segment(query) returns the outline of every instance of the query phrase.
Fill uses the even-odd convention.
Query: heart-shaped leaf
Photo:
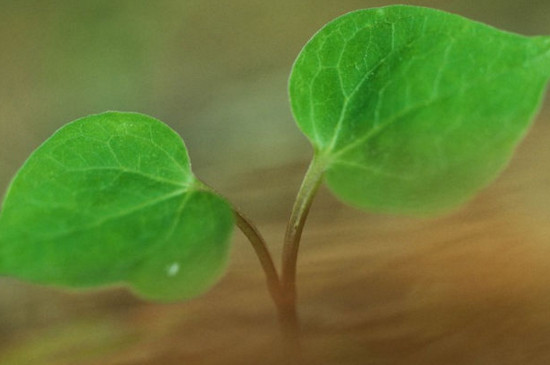
[[[316,152],[316,158],[326,171],[326,183],[335,195],[352,205],[373,211],[426,215],[448,210],[462,203],[495,178],[509,160],[517,144],[525,133],[541,101],[544,89],[550,74],[550,37],[525,37],[509,33],[454,15],[431,9],[408,6],[392,6],[383,8],[356,11],[334,20],[318,32],[302,50],[293,68],[289,85],[292,108],[297,123],[312,143]]]
[[[212,192],[193,176],[186,149],[180,137],[161,121],[140,114],[109,112],[80,119],[63,127],[34,152],[15,177],[6,195],[0,217],[0,273],[39,283],[66,286],[77,288],[100,286],[110,284],[128,284],[147,299],[169,301],[189,298],[203,292],[216,282],[225,267],[233,224],[233,212],[227,202]]]

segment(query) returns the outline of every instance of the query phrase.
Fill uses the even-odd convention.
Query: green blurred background
[[[276,252],[302,171],[311,155],[310,147],[293,123],[287,100],[286,82],[294,59],[308,38],[326,22],[351,10],[392,4],[388,1],[330,0],[303,1],[125,0],[0,0],[0,191],[5,191],[12,176],[31,152],[60,126],[82,116],[109,110],[136,111],[157,117],[176,129],[186,141],[196,174],[250,213],[265,231]],[[276,336],[276,326],[259,269],[244,240],[237,234],[233,263],[227,278],[211,293],[193,302],[167,306],[143,303],[122,290],[81,293],[67,293],[4,279],[0,280],[0,364],[164,364],[257,363]],[[371,273],[350,269],[351,277],[340,277],[354,253],[334,251],[327,245],[322,257],[304,258],[304,314],[307,330],[316,333],[308,345],[312,353],[320,348],[322,363],[364,364],[377,358],[383,363],[415,363],[392,357],[400,351],[382,351],[361,334],[321,330],[344,320],[342,311],[353,312],[369,304],[404,303],[395,292],[410,295],[420,279],[407,285],[400,282],[371,283],[370,291],[380,290],[380,303],[353,294],[354,283],[364,281]],[[546,0],[436,0],[405,2],[448,10],[507,30],[529,35],[550,34],[550,3]],[[317,209],[325,211],[313,216],[312,231],[324,237],[314,225],[333,224],[342,227],[333,238],[346,240],[352,250],[364,238],[366,221],[378,230],[379,240],[401,241],[418,233],[420,227],[414,220],[375,217],[356,212],[348,213],[323,192]],[[486,207],[505,206],[504,216],[493,212],[490,218],[505,225],[518,201],[532,201],[520,210],[546,218],[549,210],[524,194],[504,203],[497,197],[506,192],[540,187],[549,175],[535,175],[541,162],[526,155],[515,160],[516,172],[477,202],[479,211],[487,215]],[[471,351],[456,340],[447,344],[439,363],[473,363],[471,359],[449,355]],[[474,220],[475,206],[456,218],[436,222],[444,232],[451,232]],[[315,265],[326,266],[335,259],[334,271],[324,272],[333,284],[306,284],[307,273],[317,279]],[[479,364],[538,363],[539,358],[490,357]],[[330,302],[334,288],[349,285],[351,303]],[[425,348],[425,344],[402,339],[387,348],[412,351]],[[364,257],[385,260],[396,256],[381,249],[364,253]],[[527,140],[534,154],[542,144]],[[545,321],[538,340],[550,333]],[[433,229],[435,223],[421,222],[422,229]],[[542,135],[549,137],[548,128],[539,127]],[[540,355],[541,351],[523,349],[517,350]],[[397,224],[401,227],[398,240],[394,232]],[[438,287],[435,275],[427,281]],[[547,232],[537,231],[545,240]],[[529,230],[538,226],[531,221]]]

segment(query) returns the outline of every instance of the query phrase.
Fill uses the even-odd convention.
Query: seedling
[[[296,313],[296,265],[301,234],[317,188],[324,182],[336,197],[348,204],[372,212],[429,216],[445,213],[464,203],[493,180],[507,164],[540,105],[550,73],[550,37],[526,37],[501,31],[445,12],[412,6],[394,6],[351,12],[327,24],[304,46],[293,67],[289,83],[290,100],[295,120],[314,148],[313,158],[297,196],[286,231],[281,272],[276,269],[263,237],[245,215],[193,174],[185,145],[176,133],[160,121],[142,114],[111,112],[84,117],[61,128],[31,155],[10,184],[0,216],[0,274],[41,284],[77,288],[124,284],[144,299],[166,302],[188,299],[207,291],[225,271],[234,224],[249,238],[261,262],[288,343],[296,343],[299,325]]]

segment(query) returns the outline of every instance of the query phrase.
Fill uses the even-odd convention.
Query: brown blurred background
[[[107,110],[138,111],[166,121],[185,138],[196,173],[248,213],[263,230],[278,261],[285,221],[312,150],[294,125],[287,101],[286,84],[291,64],[306,40],[326,22],[350,10],[392,4],[387,1],[347,0],[329,1],[109,0],[0,0],[0,191],[5,191],[11,178],[32,150],[63,124],[82,116]],[[304,329],[306,359],[315,364],[550,364],[550,174],[550,109],[546,106],[503,177],[457,213],[431,221],[366,214],[341,205],[323,189],[317,198],[305,232],[299,267],[300,312]],[[195,300],[173,305],[148,304],[119,289],[75,293],[31,285],[6,278],[0,279],[0,365],[275,364],[279,353],[277,325],[260,268],[247,242],[237,231],[229,273],[211,292]],[[543,0],[407,1],[450,11],[511,31],[530,35],[550,33],[550,2]]]

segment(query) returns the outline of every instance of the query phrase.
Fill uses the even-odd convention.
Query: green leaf
[[[335,195],[349,204],[372,211],[424,215],[438,213],[456,207],[494,179],[508,162],[516,146],[526,131],[541,101],[550,72],[550,37],[526,37],[509,33],[454,15],[431,9],[408,6],[391,6],[383,8],[356,11],[336,19],[319,31],[302,50],[294,65],[289,84],[292,109],[298,125],[314,146],[316,158],[325,170],[326,183]]]
[[[0,273],[38,283],[82,288],[116,284],[128,284],[139,294],[149,299],[164,301],[185,299],[203,292],[215,283],[225,268],[233,225],[233,211],[226,201],[213,193],[192,175],[186,149],[180,137],[161,121],[140,114],[109,112],[80,119],[63,127],[34,152],[15,177],[6,196],[0,218]]]

